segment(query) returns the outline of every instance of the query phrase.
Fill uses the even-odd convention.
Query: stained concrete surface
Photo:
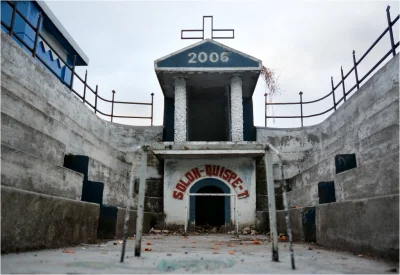
[[[264,235],[253,236],[241,235],[239,239],[235,239],[230,235],[215,234],[213,235],[184,237],[180,236],[150,235],[144,236],[142,246],[142,256],[138,258],[134,257],[134,240],[128,240],[125,262],[120,264],[121,246],[118,240],[94,245],[82,245],[74,247],[1,255],[1,273],[8,273],[239,273],[243,274],[252,273],[309,273],[398,273],[398,264],[386,262],[345,252],[334,251],[311,245],[313,250],[309,250],[309,243],[294,243],[296,270],[291,269],[288,242],[279,242],[279,252],[280,262],[271,262],[271,245]],[[63,249],[71,249],[76,253],[63,253]],[[255,237],[261,242],[257,245],[252,243]],[[143,250],[151,247],[152,251]],[[227,246],[232,243],[236,246]],[[151,241],[151,245],[146,244]]]

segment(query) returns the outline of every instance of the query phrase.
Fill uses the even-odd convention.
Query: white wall
[[[187,201],[187,195],[181,200],[173,198],[173,192],[176,190],[175,187],[179,180],[185,178],[184,174],[196,167],[207,165],[219,165],[231,170],[237,174],[243,181],[242,186],[248,189],[249,195],[248,197],[240,199],[237,202],[239,225],[244,225],[253,224],[255,221],[256,201],[255,170],[255,160],[244,157],[239,157],[235,158],[213,159],[165,159],[164,166],[164,212],[166,215],[165,223],[170,225],[174,224],[183,225],[185,220],[185,205]],[[235,192],[238,193],[242,192],[238,188],[234,189],[228,182],[217,178],[226,184],[230,189],[231,193]],[[189,185],[186,192],[201,179],[211,178],[202,173],[202,177],[196,180]],[[231,220],[234,220],[233,203],[233,196],[231,202]]]

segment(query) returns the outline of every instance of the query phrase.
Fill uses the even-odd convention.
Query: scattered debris
[[[232,243],[231,243],[227,245],[230,247],[234,247],[236,245]]]
[[[287,241],[288,239],[288,238],[284,233],[280,233],[278,239],[281,241]]]
[[[197,241],[192,241],[192,243],[197,243]]]
[[[250,227],[246,227],[242,230],[242,234],[247,235],[251,233],[251,228]]]
[[[229,251],[229,254],[233,255],[234,253],[234,251]]]
[[[147,247],[146,246],[145,251],[152,251],[152,248]]]
[[[151,242],[147,242],[147,245],[151,245],[152,243]]]
[[[74,254],[75,252],[75,250],[64,250],[61,252],[65,253],[69,253]]]
[[[256,239],[254,239],[253,244],[256,244],[257,245],[261,243]]]

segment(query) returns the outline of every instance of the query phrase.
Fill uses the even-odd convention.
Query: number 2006
[[[208,55],[206,52],[199,52],[198,54],[194,52],[192,52],[187,55],[190,57],[188,63],[197,63],[198,60],[200,63],[204,63],[208,61],[208,60],[214,63],[218,62],[219,60],[222,62],[228,62],[229,60],[228,52],[222,52],[220,55],[216,52],[211,52],[209,56]]]

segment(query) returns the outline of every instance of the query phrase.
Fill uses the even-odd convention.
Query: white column
[[[186,116],[187,108],[186,85],[185,79],[181,77],[177,77],[175,80],[175,94],[174,125],[174,142],[185,142],[187,137],[186,131],[187,121],[186,123],[187,115]]]
[[[243,141],[243,114],[242,91],[242,79],[238,76],[233,76],[230,83],[231,87],[231,137],[232,141]]]

